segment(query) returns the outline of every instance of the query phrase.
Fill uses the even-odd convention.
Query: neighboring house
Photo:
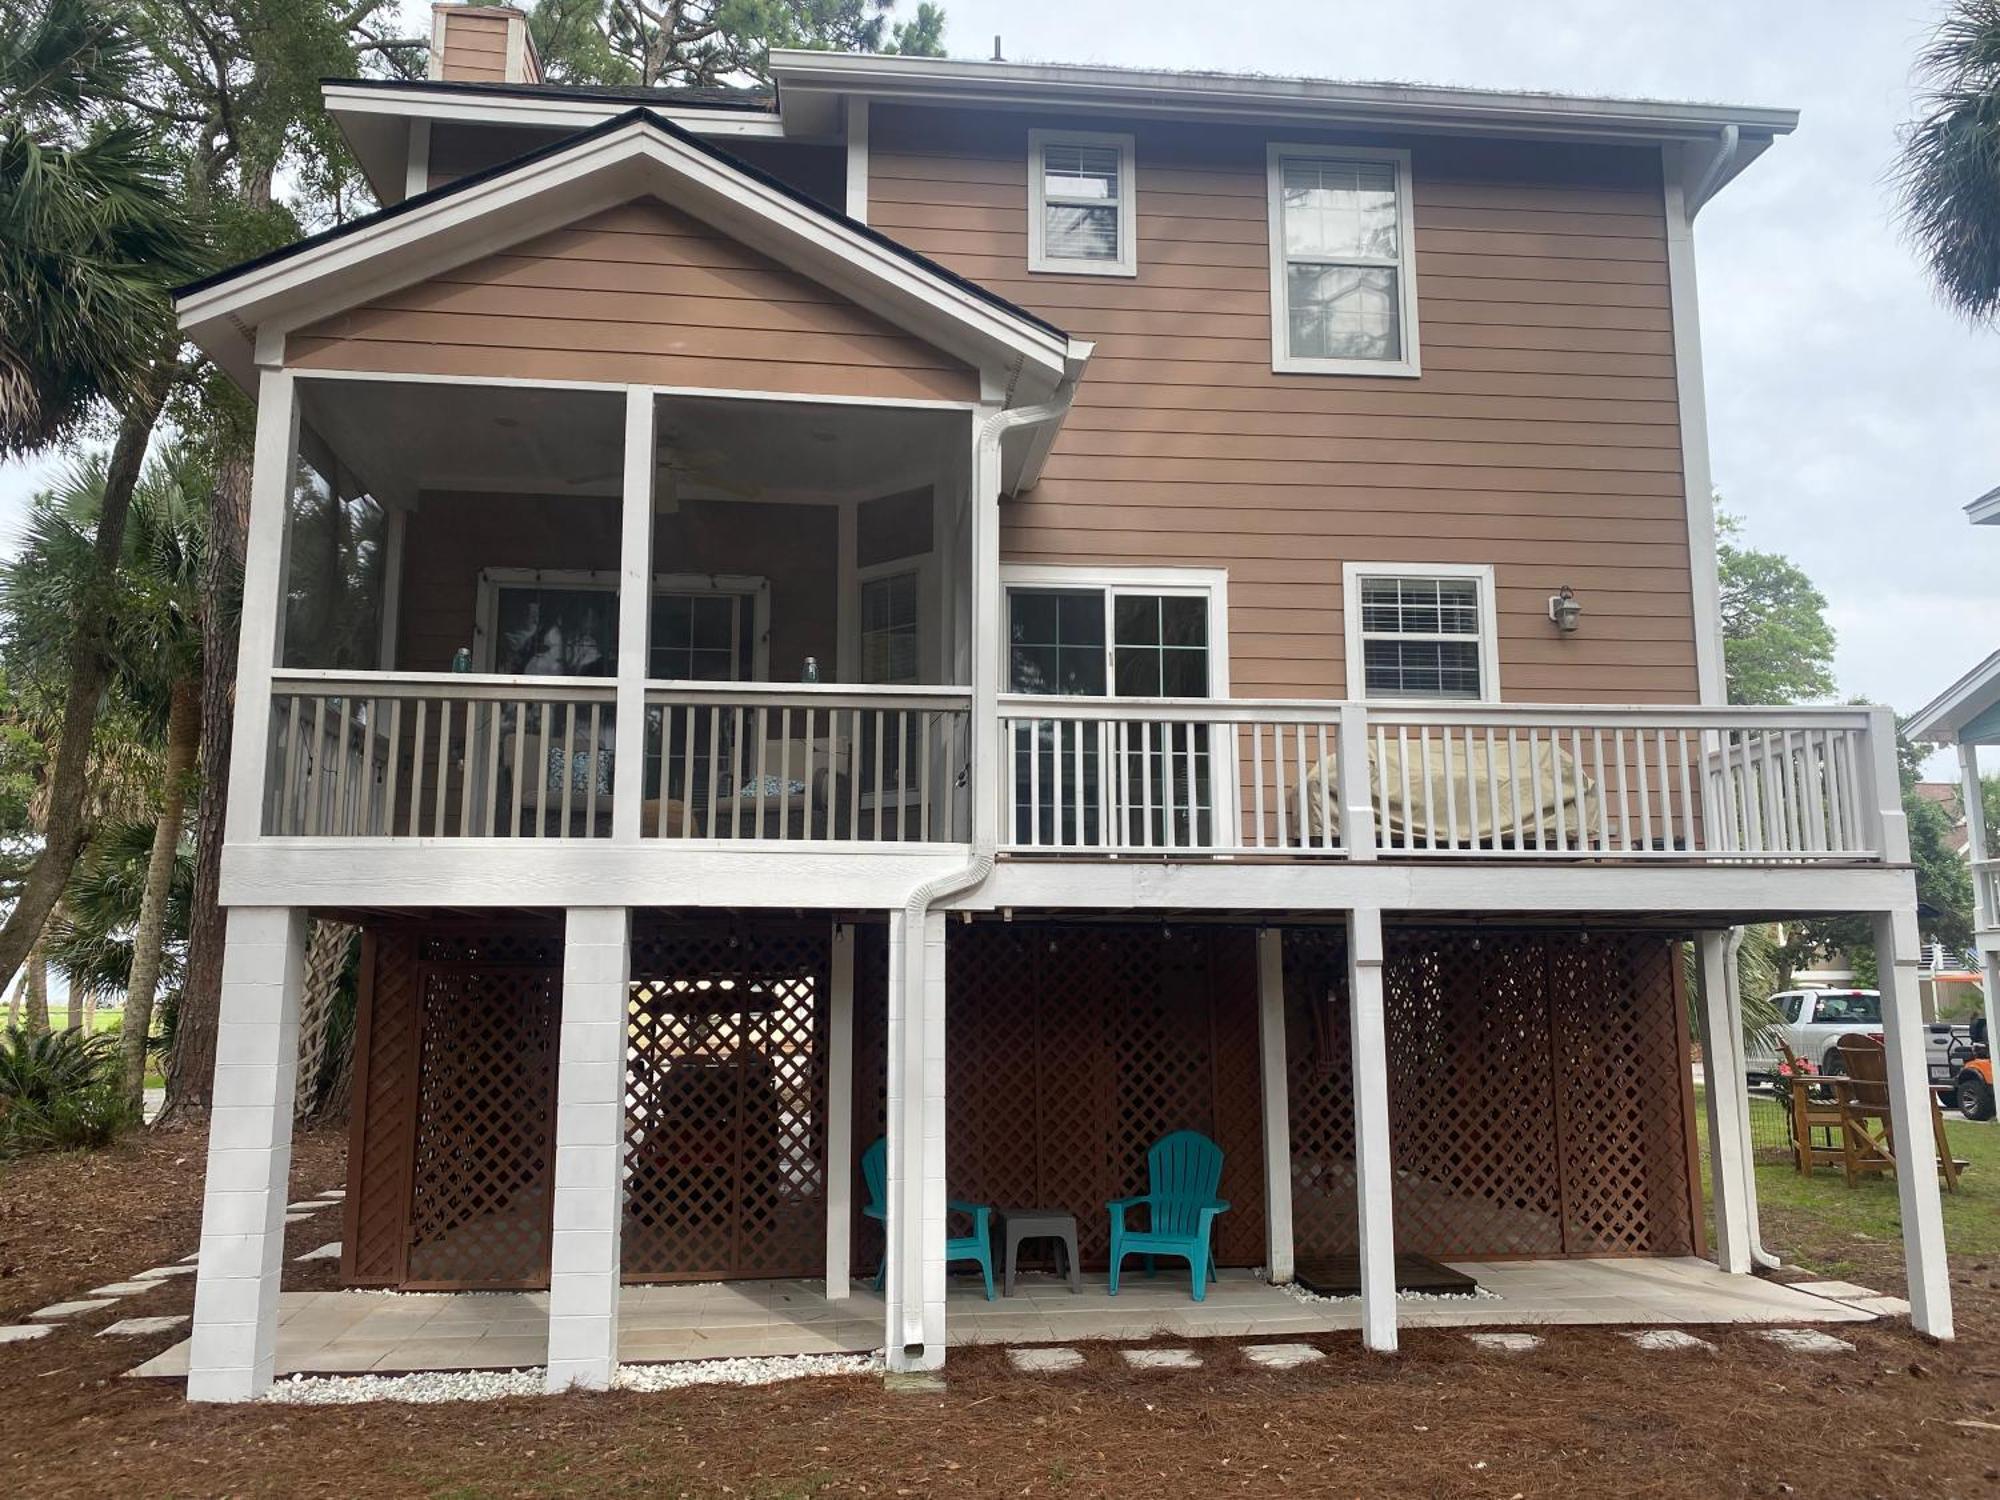
[[[1936,804],[1949,820],[1950,830],[1945,839],[1946,847],[1970,859],[1963,791],[1958,785],[1948,782],[1918,781],[1913,788],[1918,799]]]
[[[328,82],[324,95],[386,208],[183,291],[182,325],[260,404],[223,891],[230,943],[190,1394],[240,1400],[270,1378],[303,923],[312,912],[365,931],[343,1276],[353,1286],[548,1287],[551,1385],[610,1378],[619,1282],[822,1275],[836,1300],[885,1248],[860,1204],[860,1155],[887,1135],[887,1356],[912,1369],[945,1357],[945,1196],[1073,1210],[1086,1263],[1104,1261],[1104,1201],[1141,1188],[1148,1144],[1190,1126],[1226,1150],[1217,1259],[1287,1280],[1297,1257],[1360,1253],[1368,1345],[1396,1345],[1390,1249],[1462,1258],[1703,1253],[1680,945],[1721,976],[1727,927],[1788,914],[1872,914],[1903,1108],[1919,1106],[1915,900],[1885,709],[1724,707],[1690,220],[1795,121],[1788,110],[808,52],[774,53],[775,95],[546,87],[516,13],[440,6],[432,82]],[[1903,1196],[1917,1325],[1950,1333],[1934,1182],[1914,1173]],[[1720,1263],[1747,1271],[1751,1234],[1737,1095],[1715,1094]],[[1737,1045],[1722,983],[1703,1008],[1713,1060]]]

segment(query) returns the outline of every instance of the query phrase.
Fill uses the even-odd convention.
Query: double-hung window
[[[1419,374],[1409,154],[1402,150],[1271,145],[1268,160],[1274,367],[1278,372],[1413,375]]]
[[[1031,130],[1029,154],[1030,205],[1029,264],[1030,271],[1135,276],[1137,263],[1133,136],[1128,135]]]
[[[1484,565],[1400,565],[1347,564],[1344,578],[1347,668],[1350,695],[1363,698],[1489,701],[1499,697],[1492,569]]]

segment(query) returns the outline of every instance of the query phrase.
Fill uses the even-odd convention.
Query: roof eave
[[[1977,525],[1987,525],[2000,524],[2000,487],[1996,487],[1966,505],[1965,511],[1971,523]]]
[[[1985,713],[2000,701],[2000,651],[1996,651],[1905,722],[1904,731],[1910,740],[1920,743],[1956,744],[1959,729]]]

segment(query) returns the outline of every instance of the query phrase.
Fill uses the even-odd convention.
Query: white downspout
[[[993,871],[998,839],[974,806],[972,855],[962,868],[922,882],[904,901],[903,983],[890,989],[891,1034],[908,1033],[903,1042],[906,1055],[922,1056],[921,1020],[926,977],[925,921],[933,905],[979,888]],[[984,500],[982,476],[991,473],[998,488],[1000,442],[1010,431],[1058,419],[1068,411],[1074,380],[1066,380],[1047,403],[998,412],[983,423],[974,449],[974,516]],[[920,1359],[926,1342],[920,1281],[923,1246],[922,1215],[901,1211],[897,1237],[901,1272],[901,1345],[906,1356]],[[999,581],[999,556],[985,556],[978,543],[984,532],[975,518],[970,563],[975,580],[982,576]],[[978,711],[980,695],[975,687],[972,735],[976,764],[987,741]],[[973,679],[998,671],[998,663],[976,652],[972,664]],[[922,1129],[922,1096],[903,1102],[919,1133]],[[982,777],[974,775],[972,791],[976,799],[991,789]]]
[[[1769,1271],[1781,1268],[1782,1261],[1762,1245],[1753,1147],[1749,1127],[1748,1108],[1738,1112],[1741,1141],[1740,1159],[1744,1176],[1745,1217],[1749,1252],[1754,1264]],[[1742,1010],[1739,958],[1744,939],[1744,928],[1730,928],[1725,944],[1727,978],[1726,991],[1732,1062],[1731,1087],[1745,1087],[1745,1072],[1743,1067]],[[1720,1080],[1710,1076],[1708,1087],[1722,1086]]]

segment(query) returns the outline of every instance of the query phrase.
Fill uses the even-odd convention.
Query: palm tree
[[[135,1103],[143,1086],[153,1005],[160,978],[169,896],[201,734],[201,627],[208,483],[207,471],[193,447],[176,443],[148,467],[134,490],[116,589],[106,607],[112,711],[100,717],[100,739],[164,745],[155,816],[144,880],[136,896],[129,960],[116,980],[126,993],[121,1052],[125,1087]],[[94,532],[105,501],[106,465],[100,456],[77,463],[59,485],[38,499],[17,558],[0,572],[0,620],[14,661],[35,676],[62,670],[61,654],[41,644],[59,639],[60,626],[90,599]],[[99,763],[115,757],[120,745],[100,746]]]
[[[1927,86],[1921,98],[1922,117],[1906,128],[1896,174],[1906,229],[1927,262],[1939,291],[1949,303],[1974,321],[1989,321],[2000,311],[2000,0],[1955,0],[1916,65]]]
[[[52,639],[67,642],[66,693],[43,826],[44,847],[25,877],[0,934],[0,984],[10,979],[46,925],[83,845],[91,733],[110,670],[106,612],[122,553],[129,500],[171,380],[178,348],[167,292],[201,270],[203,241],[188,219],[175,174],[155,142],[128,118],[139,58],[121,3],[102,0],[0,0],[0,453],[27,452],[74,428],[102,399],[115,410],[118,424],[93,535],[88,587],[76,612]]]

